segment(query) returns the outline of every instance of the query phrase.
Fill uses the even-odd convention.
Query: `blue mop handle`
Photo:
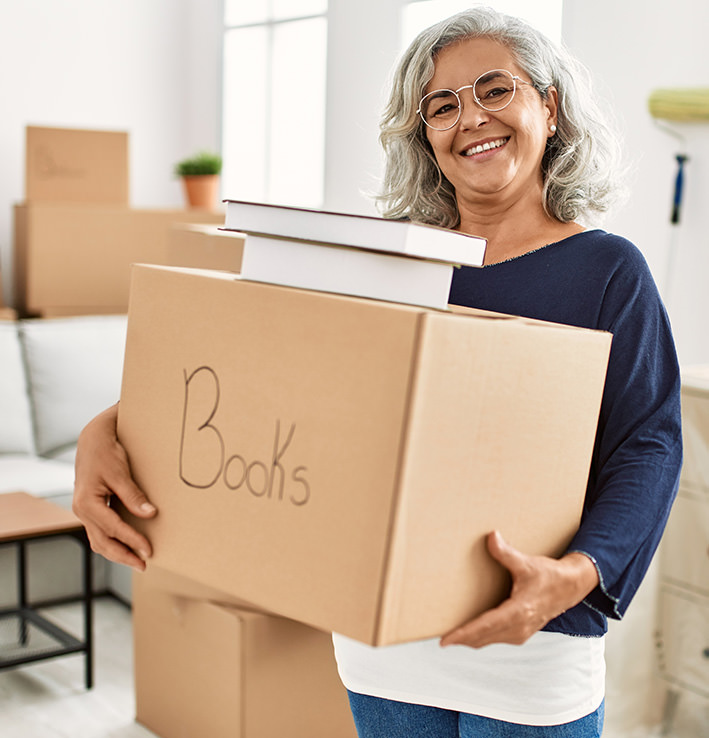
[[[680,220],[680,211],[683,191],[684,171],[684,165],[688,158],[685,154],[677,154],[676,158],[678,166],[675,182],[674,195],[671,219],[671,224],[678,224]]]

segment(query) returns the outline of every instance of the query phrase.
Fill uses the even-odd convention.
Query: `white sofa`
[[[74,459],[78,435],[88,420],[119,399],[127,320],[125,316],[83,316],[66,318],[0,321],[0,494],[20,490],[48,498],[66,508],[70,508],[74,481]],[[73,541],[56,539],[50,542],[35,542],[29,547],[30,598],[40,600],[73,595],[81,589],[80,549]],[[126,599],[130,598],[129,569],[108,564],[100,557],[95,557],[95,586],[97,590],[108,589]],[[11,547],[0,547],[0,605],[13,604],[15,574],[14,551]]]

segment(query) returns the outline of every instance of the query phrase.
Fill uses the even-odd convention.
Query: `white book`
[[[298,240],[284,239],[247,234],[244,245],[240,275],[244,279],[312,290],[330,292],[440,309],[446,309],[454,266],[448,263],[417,258],[409,258],[361,248],[341,247],[329,244]]]
[[[444,262],[457,265],[482,266],[486,244],[485,239],[433,226],[368,216],[319,211],[249,202],[226,200],[225,229],[265,236],[272,236],[360,248],[375,251]]]

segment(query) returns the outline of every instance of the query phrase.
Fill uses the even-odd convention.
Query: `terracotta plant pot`
[[[219,175],[215,174],[209,175],[190,175],[182,177],[183,184],[188,206],[193,209],[199,209],[213,211],[216,209],[219,186]]]

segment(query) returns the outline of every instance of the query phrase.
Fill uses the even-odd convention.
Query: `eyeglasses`
[[[510,105],[515,95],[517,83],[533,85],[503,69],[495,69],[480,75],[473,84],[461,87],[457,90],[441,89],[430,92],[421,99],[417,112],[427,126],[435,130],[443,131],[454,127],[460,119],[462,108],[462,103],[458,93],[466,89],[472,89],[476,103],[483,109],[490,112],[498,112]]]

